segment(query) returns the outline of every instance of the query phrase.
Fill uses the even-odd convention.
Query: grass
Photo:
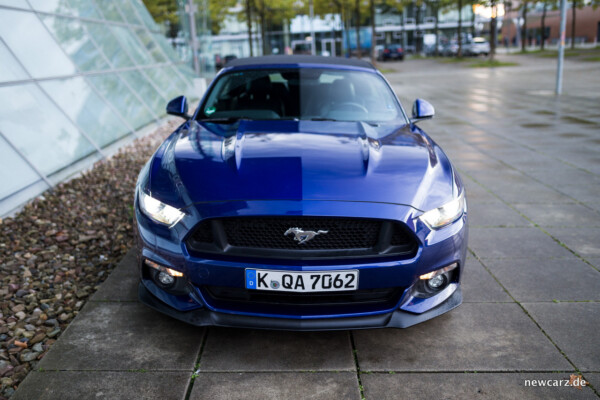
[[[398,72],[394,69],[388,68],[378,68],[378,69],[382,74],[391,73]]]
[[[537,54],[538,57],[547,58],[556,58],[559,52],[555,51],[546,51],[542,52],[541,52]],[[571,51],[567,50],[568,51],[565,51],[564,55],[566,58],[571,57],[576,57],[580,55],[580,53],[575,51]]]
[[[492,60],[486,59],[488,60],[485,60],[469,64],[469,67],[474,68],[485,68],[492,67],[490,68],[509,66],[514,66],[519,65],[519,64],[512,62],[505,62],[496,60]]]
[[[463,62],[470,61],[474,60],[472,58],[462,57],[452,57],[448,58],[440,59],[440,62],[445,63],[458,63]]]
[[[600,47],[594,48],[576,48],[578,49],[565,48],[564,56],[567,58],[573,57],[592,56],[588,61],[599,61],[600,51],[599,53]],[[535,50],[526,51],[524,52],[522,51],[516,54],[527,55],[533,55],[537,57],[546,58],[556,58],[558,54],[558,50],[554,49],[545,49],[543,50],[537,49]],[[588,60],[588,58],[584,58],[583,60]]]
[[[595,56],[593,57],[589,57],[583,58],[583,61],[598,62],[600,62],[600,56]]]

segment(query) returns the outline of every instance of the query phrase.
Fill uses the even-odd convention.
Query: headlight
[[[456,198],[443,206],[426,212],[419,217],[424,222],[432,229],[439,229],[455,221],[460,218],[465,210],[466,203],[465,199],[464,188],[462,193]]]
[[[149,217],[155,221],[168,226],[171,227],[181,220],[185,214],[181,211],[160,201],[141,191],[139,193],[139,201],[142,211]]]

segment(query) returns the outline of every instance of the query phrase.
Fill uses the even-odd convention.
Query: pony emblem
[[[288,236],[290,234],[294,234],[294,240],[300,242],[297,244],[301,244],[312,240],[316,236],[322,234],[326,234],[329,232],[324,230],[312,231],[305,231],[301,228],[294,227],[288,229],[284,234],[284,236]]]

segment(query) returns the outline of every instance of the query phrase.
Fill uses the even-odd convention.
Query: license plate
[[[358,289],[358,270],[336,271],[296,272],[253,269],[246,269],[246,289],[294,292],[319,292],[342,291],[351,291]]]

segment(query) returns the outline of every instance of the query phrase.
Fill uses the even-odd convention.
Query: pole
[[[314,12],[313,4],[313,0],[309,0],[309,7],[310,19],[309,23],[310,27],[311,47],[311,53],[313,56],[316,55],[316,50],[315,35],[313,26]]]
[[[200,75],[200,67],[198,57],[198,49],[196,33],[195,14],[197,7],[192,0],[188,0],[188,3],[186,7],[189,15],[190,33],[190,43],[192,51],[193,59],[193,64],[196,75]]]
[[[562,93],[563,64],[564,58],[564,51],[566,31],[566,0],[561,0],[560,3],[561,16],[560,25],[560,36],[558,56],[557,72],[556,83],[556,87],[555,91],[558,96]]]

